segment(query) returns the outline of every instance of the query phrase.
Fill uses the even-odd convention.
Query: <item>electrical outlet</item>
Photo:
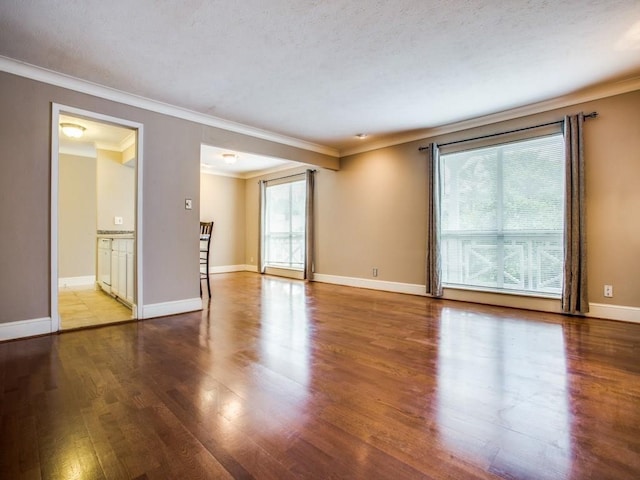
[[[114,224],[117,225],[122,225],[123,223],[123,217],[119,216],[115,216],[114,219]]]
[[[373,268],[373,272],[372,273],[373,277],[377,277],[378,275],[378,270],[377,268]]]
[[[613,286],[611,285],[604,285],[604,297],[609,297],[609,298],[613,297]]]

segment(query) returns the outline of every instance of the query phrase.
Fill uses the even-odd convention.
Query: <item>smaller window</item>
[[[306,184],[303,180],[271,185],[267,185],[266,189],[264,241],[265,266],[303,270],[305,254],[305,230],[306,220],[305,216]]]

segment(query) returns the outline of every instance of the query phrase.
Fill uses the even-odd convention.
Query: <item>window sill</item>
[[[265,268],[264,273],[268,275],[272,275],[279,276],[296,279],[304,279],[304,270],[287,267],[276,267],[267,265]]]
[[[444,285],[443,299],[505,307],[554,313],[562,313],[562,309],[560,297],[556,295],[532,294],[528,292],[508,292],[454,285]]]
[[[546,299],[557,300],[561,300],[561,295],[559,294],[539,292],[532,292],[516,290],[503,290],[493,289],[486,287],[451,284],[443,284],[444,289],[456,290],[474,292],[486,293],[511,296]]]

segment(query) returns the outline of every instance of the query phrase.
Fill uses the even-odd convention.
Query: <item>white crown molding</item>
[[[441,126],[389,136],[373,142],[341,150],[340,157],[348,156],[415,141],[423,140],[441,135],[447,134],[528,116],[591,101],[640,90],[640,76],[599,85],[563,96],[540,102],[516,108]]]
[[[23,62],[4,56],[0,56],[0,70],[9,73],[45,83],[132,106],[217,128],[289,146],[334,157],[340,157],[337,149],[294,138],[197,112],[129,93]]]
[[[82,157],[95,158],[97,157],[96,146],[92,143],[76,143],[60,141],[59,146],[59,153],[64,154],[78,156]]]
[[[95,146],[95,148],[101,150],[105,150],[119,153],[123,153],[119,146],[118,144],[114,144],[106,142],[99,141],[95,141],[97,142],[94,142]]]
[[[119,145],[120,151],[121,152],[122,152],[133,145],[134,145],[136,137],[136,132],[132,131],[128,136],[121,141]]]
[[[300,167],[300,165],[292,164],[286,164],[278,166],[258,171],[254,171],[243,174],[241,178],[246,179],[250,179],[260,177],[262,176],[289,170],[296,169]]]
[[[244,172],[227,172],[219,170],[214,167],[205,164],[201,164],[201,173],[206,174],[241,179],[245,180],[283,171],[290,170],[298,167],[299,165],[286,164],[258,171]]]

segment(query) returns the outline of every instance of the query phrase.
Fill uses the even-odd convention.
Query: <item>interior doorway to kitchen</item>
[[[137,319],[141,295],[140,242],[139,228],[141,212],[138,196],[141,177],[141,125],[73,108],[54,105],[52,113],[52,232],[51,308],[53,331],[80,328]]]

